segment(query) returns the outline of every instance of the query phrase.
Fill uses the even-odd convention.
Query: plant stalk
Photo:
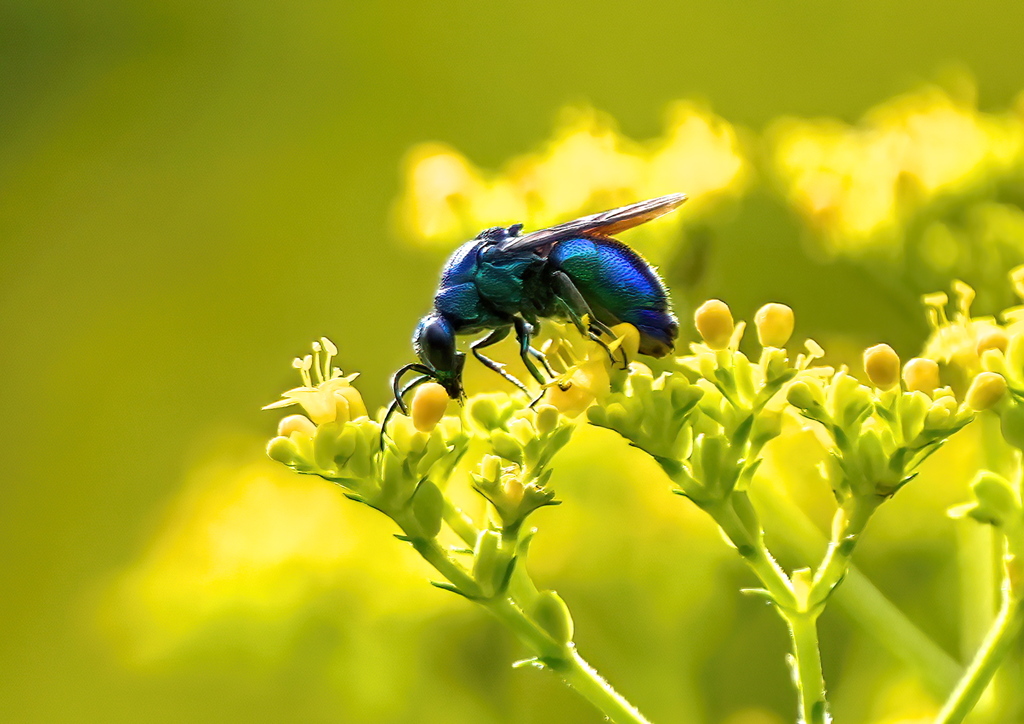
[[[976,705],[994,676],[1021,629],[1024,622],[1024,601],[1014,596],[1008,587],[1004,587],[1003,599],[997,617],[965,674],[946,702],[936,719],[934,724],[957,724],[963,721]]]
[[[790,631],[793,645],[793,654],[791,662],[793,669],[793,677],[799,696],[799,724],[828,724],[831,720],[828,709],[817,634],[817,615],[808,611],[793,612],[780,609]]]
[[[648,720],[589,665],[577,652],[573,643],[560,643],[528,616],[512,598],[506,597],[488,599],[476,598],[479,588],[472,576],[453,560],[445,549],[435,539],[416,538],[416,524],[412,521],[395,520],[412,538],[412,543],[421,556],[462,592],[486,608],[519,638],[535,654],[537,664],[554,671],[563,681],[586,699],[614,724],[651,724]],[[445,511],[447,520],[460,518],[462,514],[453,508]],[[463,529],[463,533],[469,534],[469,529]]]
[[[537,664],[552,670],[568,685],[586,699],[606,717],[616,724],[651,724],[648,720],[579,655],[572,643],[560,644],[553,639],[509,598],[501,598],[485,603],[487,608],[537,654]]]

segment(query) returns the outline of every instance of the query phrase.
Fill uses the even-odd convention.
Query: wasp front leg
[[[507,337],[510,330],[508,326],[495,328],[485,337],[472,343],[470,348],[474,356],[485,366],[500,375],[529,396],[530,390],[519,380],[505,371],[503,365],[481,354],[479,350],[494,345]]]
[[[580,332],[599,344],[604,348],[613,364],[617,362],[613,351],[610,347],[599,335],[604,334],[613,339],[616,335],[609,327],[595,317],[590,307],[568,275],[561,271],[556,271],[553,275],[556,296],[566,311],[570,319]],[[628,357],[623,349],[622,354],[622,369],[628,369]]]

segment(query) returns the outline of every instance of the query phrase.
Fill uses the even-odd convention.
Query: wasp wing
[[[558,241],[590,234],[610,236],[645,223],[666,214],[679,207],[687,198],[685,194],[678,193],[664,196],[635,203],[615,209],[584,217],[551,227],[508,239],[498,247],[503,251],[534,249],[554,243]]]

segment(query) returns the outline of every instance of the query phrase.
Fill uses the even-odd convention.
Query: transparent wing
[[[666,214],[679,207],[688,198],[682,193],[668,195],[643,201],[578,219],[509,239],[500,245],[501,251],[518,250],[542,247],[555,242],[588,234],[610,236],[645,223]]]

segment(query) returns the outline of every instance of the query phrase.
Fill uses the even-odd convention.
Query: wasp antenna
[[[392,377],[391,384],[396,403],[401,410],[403,414],[408,414],[408,410],[402,398],[405,393],[412,388],[408,387],[403,391],[400,390],[401,380],[404,375],[409,372],[417,372],[429,378],[433,378],[435,376],[432,370],[421,364],[417,363],[410,363],[399,369]]]

